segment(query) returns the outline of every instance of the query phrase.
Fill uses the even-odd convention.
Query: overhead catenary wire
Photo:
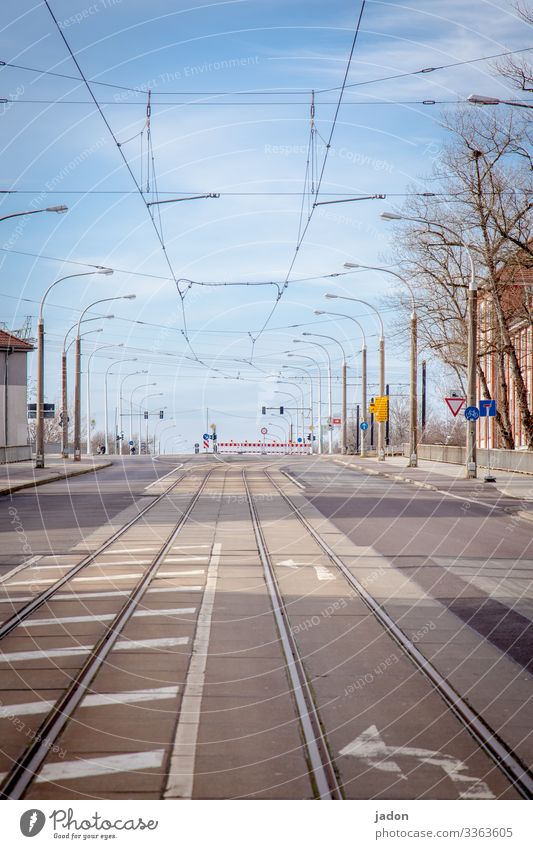
[[[418,75],[436,72],[454,67],[462,66],[532,51],[533,47],[528,47],[447,63],[437,66],[423,68],[412,71],[399,73],[380,78],[365,80],[345,86],[345,88],[351,88]],[[259,89],[212,91],[194,91],[184,90],[153,93],[157,96],[224,96],[247,95],[253,94],[257,96],[289,95],[309,95],[309,90],[305,89]],[[53,71],[35,68],[20,64],[7,61],[0,61],[0,67],[8,67],[28,72],[81,82],[76,76]],[[116,89],[146,96],[147,87],[139,87],[129,86],[92,79],[86,81],[91,85]],[[315,93],[325,93],[338,90],[340,87],[317,89]]]

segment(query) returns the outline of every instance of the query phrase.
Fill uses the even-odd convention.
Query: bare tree
[[[509,81],[512,86],[522,91],[533,91],[533,69],[525,57],[515,56],[507,56],[494,64],[495,70],[502,76]],[[515,0],[511,4],[520,18],[527,24],[533,24],[533,9],[523,0]]]
[[[480,339],[477,369],[482,394],[489,399],[491,381],[485,372],[485,364],[490,364],[496,374],[499,393],[497,424],[503,446],[515,448],[509,405],[508,366],[516,395],[522,425],[528,447],[533,449],[533,416],[529,406],[527,385],[516,343],[515,328],[524,322],[531,323],[530,295],[519,279],[526,263],[533,267],[531,202],[532,172],[528,161],[517,153],[525,143],[528,127],[523,120],[508,113],[503,121],[492,112],[474,113],[467,108],[445,119],[451,135],[431,174],[431,188],[436,197],[412,196],[406,204],[405,214],[423,221],[443,223],[445,230],[418,223],[402,226],[402,243],[396,254],[413,283],[417,297],[421,343],[457,374],[458,381],[464,382],[466,363],[466,342],[467,292],[470,273],[467,253],[460,244],[467,242],[474,258],[477,282],[480,287]],[[397,301],[402,311],[401,320],[404,326],[408,302],[402,294]],[[437,187],[442,188],[442,195],[437,196]]]

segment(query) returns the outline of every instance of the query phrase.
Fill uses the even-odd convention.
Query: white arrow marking
[[[493,794],[483,781],[463,774],[468,767],[463,761],[446,754],[436,751],[413,747],[388,746],[381,737],[377,728],[373,725],[340,751],[340,755],[362,758],[368,765],[385,772],[392,772],[398,774],[402,779],[407,780],[397,762],[390,759],[394,757],[412,757],[421,761],[441,768],[458,787],[459,798],[494,799]]]

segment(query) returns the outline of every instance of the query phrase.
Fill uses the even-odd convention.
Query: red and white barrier
[[[311,453],[311,445],[302,443],[252,442],[231,442],[218,442],[218,449],[219,453],[273,454],[287,454],[306,455]]]

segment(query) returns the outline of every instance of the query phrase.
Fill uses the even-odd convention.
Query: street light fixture
[[[429,228],[433,226],[438,228],[442,231],[452,234],[458,245],[464,248],[468,256],[470,267],[470,277],[468,293],[468,339],[467,362],[467,407],[476,406],[476,378],[477,356],[477,285],[473,255],[467,243],[450,227],[439,222],[390,212],[382,212],[381,217],[385,220],[406,220],[424,224]],[[477,461],[476,424],[475,420],[469,419],[466,426],[466,454],[465,475],[467,479],[477,479]],[[429,233],[434,232],[429,229]]]
[[[330,455],[333,453],[331,420],[332,416],[332,383],[331,360],[329,352],[326,347],[320,343],[314,342],[307,342],[307,340],[299,339],[293,339],[293,343],[306,343],[322,349],[326,354],[328,365],[328,417],[330,423],[328,427],[328,452]],[[322,424],[320,421],[320,429],[322,434]]]
[[[105,441],[106,453],[109,454],[109,438],[108,433],[109,429],[108,420],[108,396],[107,383],[110,370],[116,365],[126,362],[136,362],[138,358],[136,357],[117,360],[111,363],[105,373],[104,382],[104,415]],[[115,451],[117,447],[117,440],[115,440]]]
[[[311,412],[310,421],[311,441],[310,446],[312,455],[314,453],[313,438],[314,424],[313,426],[314,416],[313,382],[312,376],[308,370],[302,366],[298,366],[283,364],[281,368],[286,369],[302,371],[309,379],[310,394],[310,408]],[[305,437],[303,433],[302,435],[305,443]]]
[[[467,97],[467,102],[480,106],[491,105],[503,105],[514,106],[522,108],[531,109],[533,108],[533,104],[524,103],[524,102],[504,100],[488,96],[477,94],[472,94]]]
[[[410,321],[411,336],[410,357],[410,446],[408,467],[414,468],[418,466],[417,446],[418,440],[418,409],[417,386],[417,361],[418,357],[417,348],[417,319],[416,302],[413,288],[400,274],[388,268],[363,265],[347,262],[343,266],[348,269],[363,269],[383,272],[394,276],[404,284],[410,293],[412,307]]]
[[[133,441],[133,396],[135,392],[142,388],[146,388],[156,386],[156,382],[150,383],[146,383],[146,382],[135,387],[130,393],[130,442]],[[139,454],[140,450],[141,432],[139,432]],[[146,372],[140,372],[143,373],[148,373]]]
[[[362,418],[366,423],[367,411],[367,354],[366,337],[364,329],[361,323],[354,317],[347,314],[343,314],[330,311],[319,310],[315,310],[315,315],[327,315],[349,319],[356,323],[360,330],[362,338],[361,357],[361,396]],[[365,453],[366,431],[362,429],[360,439],[360,457],[365,458]],[[357,398],[355,402],[357,405]]]
[[[68,207],[63,205],[59,205],[35,210],[30,210],[19,212],[13,213],[0,217],[0,221],[6,220],[12,218],[45,212],[65,213],[68,209]]]
[[[76,342],[75,392],[74,411],[74,455],[73,459],[77,462],[81,461],[81,346],[79,329],[84,316],[90,309],[100,303],[106,303],[112,301],[125,299],[132,300],[137,296],[132,294],[124,296],[115,296],[96,300],[90,304],[82,311],[78,324],[78,328]],[[114,273],[112,269],[102,269],[101,273],[109,275]]]
[[[122,424],[123,413],[122,412],[122,403],[123,399],[122,392],[124,382],[131,377],[141,374],[148,374],[148,370],[138,370],[138,371],[127,374],[122,379],[119,384],[118,399],[118,426],[121,438],[120,445],[121,443],[121,449],[120,453],[122,454],[123,433]],[[131,440],[132,425],[130,417],[130,442]]]
[[[86,419],[87,423],[86,446],[87,454],[91,454],[91,444],[90,427],[91,423],[90,410],[90,373],[92,358],[98,352],[105,349],[124,347],[124,343],[117,344],[113,343],[99,346],[94,349],[89,356],[87,361],[86,384]]]
[[[342,383],[342,412],[341,435],[341,453],[346,455],[347,447],[347,367],[346,356],[344,348],[340,341],[335,338],[328,335],[305,332],[302,335],[307,336],[311,335],[315,337],[328,339],[339,345],[342,355],[341,379]]]
[[[138,402],[139,406],[139,440],[141,439],[142,425],[142,406],[145,400],[149,398],[159,396],[163,396],[163,391],[158,393],[152,393],[145,396]],[[146,449],[145,447],[146,454],[149,454],[149,443],[148,438],[149,420],[147,417],[146,422]],[[155,450],[155,439],[154,441],[154,452]],[[139,449],[139,454],[141,453]],[[140,450],[140,444],[139,447]]]
[[[97,268],[91,271],[66,275],[55,280],[46,290],[40,302],[37,333],[38,337],[37,351],[38,355],[37,376],[36,434],[36,445],[35,468],[45,468],[44,437],[44,326],[43,313],[45,302],[50,291],[59,283],[69,279],[97,274],[103,274],[112,273],[111,269]],[[64,211],[50,207],[47,211]],[[78,335],[80,331],[80,325],[78,321]]]
[[[321,421],[322,413],[322,375],[319,362],[314,358],[308,355],[298,354],[288,351],[286,353],[288,357],[296,357],[308,360],[313,363],[317,371],[318,381],[318,422],[317,420],[318,428],[318,452],[321,456],[323,452],[323,438]]]
[[[328,293],[323,296],[327,299],[336,299],[347,300],[361,303],[373,310],[377,317],[380,325],[381,333],[379,344],[379,372],[380,396],[383,397],[385,393],[385,344],[384,325],[380,314],[376,307],[364,300],[357,298]],[[378,422],[378,460],[385,461],[384,438],[384,422]]]

